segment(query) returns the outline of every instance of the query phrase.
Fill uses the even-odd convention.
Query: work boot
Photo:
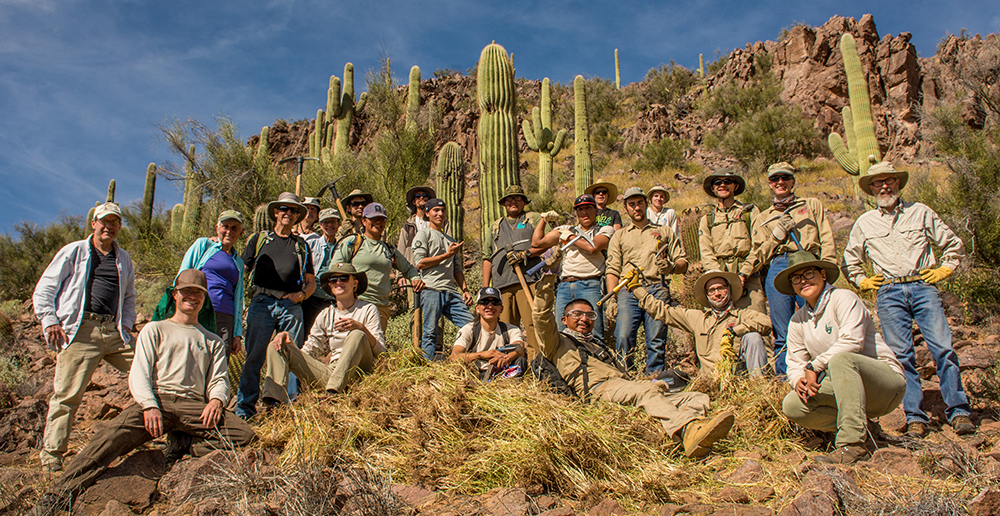
[[[960,415],[953,418],[950,423],[954,431],[958,435],[968,435],[976,432],[977,428],[968,416]]]
[[[870,453],[863,443],[856,443],[838,447],[831,453],[814,456],[814,460],[818,462],[833,464],[852,464],[861,460],[867,459],[870,455]]]
[[[172,431],[167,434],[166,445],[164,452],[167,469],[170,469],[174,463],[183,459],[185,455],[191,454],[191,445],[193,437],[188,433],[180,431]]]
[[[907,424],[905,436],[913,439],[922,438],[927,435],[928,432],[926,423],[914,421]]]
[[[719,414],[713,418],[702,418],[691,421],[684,428],[682,436],[685,456],[694,458],[703,457],[709,453],[713,444],[728,434],[734,423],[735,419],[732,412],[727,411]]]

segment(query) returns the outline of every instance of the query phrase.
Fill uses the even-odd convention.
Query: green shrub
[[[0,269],[0,300],[25,300],[31,297],[36,283],[56,252],[68,243],[85,238],[87,234],[83,231],[83,217],[63,217],[46,227],[42,227],[30,222],[19,222],[14,225],[15,236],[5,234],[0,236],[0,261],[3,265]]]
[[[670,105],[678,98],[686,94],[697,81],[694,73],[672,61],[667,65],[662,64],[658,67],[650,69],[645,76],[646,88],[641,95],[647,107],[652,104]]]
[[[685,140],[676,140],[669,138],[664,138],[658,141],[649,143],[640,149],[633,143],[626,148],[626,154],[633,155],[638,153],[639,156],[634,165],[637,170],[656,173],[669,169],[686,169],[687,165],[685,157],[686,152],[690,147],[690,143]]]

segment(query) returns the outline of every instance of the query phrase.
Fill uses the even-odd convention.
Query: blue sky
[[[0,232],[10,232],[15,222],[29,220],[43,225],[63,214],[81,215],[104,196],[109,179],[117,179],[117,201],[127,204],[141,198],[146,165],[174,160],[155,127],[166,120],[193,118],[212,125],[213,116],[229,114],[246,138],[277,119],[311,118],[324,103],[329,75],[341,75],[345,61],[354,62],[360,92],[365,71],[376,67],[383,48],[391,57],[397,76],[405,79],[409,66],[419,65],[427,78],[436,69],[450,68],[462,71],[475,65],[482,47],[494,39],[514,54],[517,76],[569,83],[576,74],[614,78],[613,50],[619,48],[623,83],[641,80],[650,68],[670,61],[696,68],[699,52],[711,59],[718,48],[726,51],[759,40],[775,39],[782,28],[799,21],[817,27],[835,14],[857,18],[870,11],[881,35],[910,31],[919,54],[930,57],[942,35],[964,29],[985,34],[1000,31],[1000,11],[995,1],[943,2],[926,0],[828,3],[795,1],[739,2],[728,0],[654,2],[644,1],[510,1],[503,4],[456,0],[429,2],[388,0],[373,2],[287,0],[237,2],[106,0],[0,0],[0,185]],[[179,201],[178,185],[161,181],[157,189],[157,204],[171,205]]]

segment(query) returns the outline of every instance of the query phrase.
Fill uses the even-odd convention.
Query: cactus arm
[[[552,143],[552,147],[549,151],[549,153],[554,159],[563,147],[564,141],[568,133],[565,129],[561,129],[558,133]]]
[[[831,133],[828,137],[828,144],[837,161],[844,170],[849,174],[857,176],[859,172],[856,156],[850,152],[839,134],[835,133]]]
[[[859,57],[855,40],[851,34],[846,33],[842,36],[840,45],[847,77],[851,111],[853,116],[855,135],[858,144],[850,150],[856,154],[859,167],[859,175],[865,175],[869,166],[868,155],[874,155],[878,161],[880,157],[871,108],[868,86],[865,80]]]
[[[354,112],[357,113],[363,111],[367,103],[368,97],[369,97],[367,92],[363,92],[354,106]]]
[[[339,118],[341,115],[341,79],[335,76],[331,76],[328,96],[327,113],[334,118]]]
[[[417,125],[420,108],[420,95],[419,91],[421,78],[419,66],[413,66],[410,71],[408,88],[407,103],[406,125],[407,129],[412,131],[417,129]]]
[[[538,141],[536,138],[535,133],[532,129],[530,120],[523,120],[521,126],[522,132],[529,148],[534,151],[539,151],[539,146]]]

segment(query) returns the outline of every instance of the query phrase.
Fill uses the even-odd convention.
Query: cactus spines
[[[410,131],[415,131],[418,127],[418,123],[420,108],[420,86],[421,78],[419,66],[413,66],[410,71],[408,88],[406,122],[406,129]]]
[[[464,197],[465,171],[465,165],[462,148],[456,142],[447,142],[442,148],[438,156],[437,173],[437,194],[445,202],[450,235],[457,241],[462,241],[464,237],[464,213],[462,207],[462,201]]]
[[[493,222],[505,214],[498,201],[507,186],[520,184],[517,130],[514,112],[516,101],[513,63],[502,46],[493,42],[482,50],[477,72],[477,97],[480,114],[478,129],[480,176],[480,198],[482,210],[482,237],[484,242],[490,238],[490,229]]]
[[[705,78],[704,61],[703,55],[701,52],[699,55],[699,65],[698,72],[699,78]]]
[[[259,143],[254,156],[255,161],[259,163],[269,159],[269,144],[268,140],[269,136],[269,126],[264,126],[261,130]]]
[[[114,179],[111,179],[109,183],[107,193],[106,202],[115,202],[116,183]]]
[[[845,171],[853,176],[856,197],[860,196],[857,184],[857,176],[866,174],[870,165],[869,156],[874,156],[877,163],[881,158],[872,113],[868,86],[861,65],[855,40],[851,34],[845,32],[841,39],[840,46],[847,78],[850,105],[842,110],[845,129],[846,143],[840,135],[832,132],[828,138],[828,144],[838,162]]]
[[[177,203],[170,212],[170,232],[173,237],[180,238],[183,227],[184,212],[185,210],[183,204]]]
[[[614,52],[615,58],[615,67],[616,87],[617,91],[621,89],[621,81],[620,72],[619,53],[617,47]]]
[[[142,226],[148,229],[151,226],[153,206],[155,194],[156,178],[157,167],[154,163],[150,163],[147,168],[144,188],[144,192],[142,204],[141,220]]]
[[[267,212],[267,204],[261,204],[255,209],[253,217],[253,232],[257,233],[268,230],[272,228]]]
[[[593,182],[593,176],[590,146],[585,85],[584,79],[581,75],[577,75],[574,80],[575,123],[574,142],[574,183],[576,195],[581,195]]]
[[[334,145],[333,154],[337,155],[347,151],[349,144],[349,133],[354,113],[363,109],[367,99],[367,93],[363,93],[355,103],[354,82],[354,68],[352,63],[345,63],[343,83],[338,77],[331,77],[330,86],[328,93],[328,109],[326,115],[329,120],[337,120],[337,127]]]
[[[540,107],[532,107],[531,120],[522,120],[522,130],[529,148],[539,153],[539,195],[543,198],[549,197],[553,191],[552,176],[553,158],[561,151],[566,134],[565,128],[553,136],[551,105],[550,97],[551,91],[550,82],[548,78],[542,80]]]
[[[184,215],[182,227],[182,232],[184,236],[189,236],[193,235],[197,227],[199,217],[202,203],[202,197],[203,191],[194,169],[195,147],[192,143],[188,148],[187,162],[185,165],[185,179]]]

